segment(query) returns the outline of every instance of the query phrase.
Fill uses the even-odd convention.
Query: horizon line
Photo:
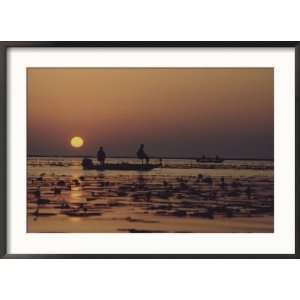
[[[61,155],[35,154],[27,154],[27,157],[75,157],[85,157],[90,158],[88,157],[96,158],[96,155]],[[152,156],[154,157],[150,157],[150,159],[188,159],[195,160],[201,158],[201,156],[194,156],[190,157],[186,156]],[[227,160],[259,160],[270,161],[274,161],[274,158],[254,158],[244,157],[246,158],[240,157],[227,157],[218,156],[222,159]],[[132,159],[137,157],[135,156],[127,156],[114,155],[110,156],[106,156],[106,158],[125,158]],[[214,156],[210,157],[211,156],[207,156],[207,158],[214,158]]]

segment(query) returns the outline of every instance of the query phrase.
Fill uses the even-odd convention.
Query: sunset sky
[[[33,155],[95,155],[99,145],[103,146],[108,156],[134,156],[140,143],[144,143],[146,152],[151,156],[168,156],[195,157],[204,155],[238,158],[273,158],[273,125],[274,119],[273,96],[273,68],[236,68],[232,69],[200,68],[163,68],[125,69],[95,68],[30,68],[27,72],[28,102],[28,154]],[[75,136],[81,136],[85,144],[79,148],[70,147],[70,139]]]

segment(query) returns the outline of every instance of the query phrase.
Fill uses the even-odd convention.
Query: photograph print
[[[27,68],[27,233],[274,233],[274,68]]]

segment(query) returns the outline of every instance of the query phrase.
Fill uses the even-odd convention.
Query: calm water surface
[[[214,176],[262,176],[273,177],[273,161],[253,160],[226,160],[220,164],[210,163],[211,168],[207,168],[207,163],[205,168],[201,168],[202,165],[191,159],[163,159],[164,168],[156,168],[150,171],[116,171],[106,170],[104,175],[117,176],[122,174],[127,175],[135,175],[143,173],[147,175],[186,176],[194,176],[200,174]],[[82,157],[28,157],[28,176],[36,176],[42,173],[61,175],[74,175],[72,176],[96,175],[104,171],[91,170],[87,171],[82,169],[81,165]],[[140,160],[129,158],[109,158],[105,161],[108,163],[120,163],[124,162],[135,163],[140,163]],[[159,163],[159,159],[152,159],[150,163]],[[93,158],[94,163],[97,163],[97,159]]]

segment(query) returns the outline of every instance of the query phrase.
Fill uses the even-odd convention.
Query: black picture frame
[[[148,259],[198,259],[202,258],[209,259],[230,259],[234,258],[241,259],[291,259],[300,258],[300,222],[299,205],[298,201],[299,197],[299,142],[300,76],[300,42],[296,41],[245,41],[241,42],[235,41],[218,41],[214,42],[196,41],[105,41],[98,42],[82,41],[60,41],[56,42],[52,41],[34,42],[29,41],[23,42],[22,41],[14,42],[0,42],[0,120],[1,124],[0,129],[0,257],[7,259],[22,259],[26,258],[35,259],[41,258],[46,259],[54,258],[65,259]],[[49,47],[49,48],[62,47],[147,47],[155,48],[160,47],[248,47],[253,48],[257,47],[261,48],[265,47],[272,48],[288,47],[295,49],[295,165],[295,254],[83,254],[11,254],[7,253],[7,192],[7,88],[7,50],[12,47]]]

